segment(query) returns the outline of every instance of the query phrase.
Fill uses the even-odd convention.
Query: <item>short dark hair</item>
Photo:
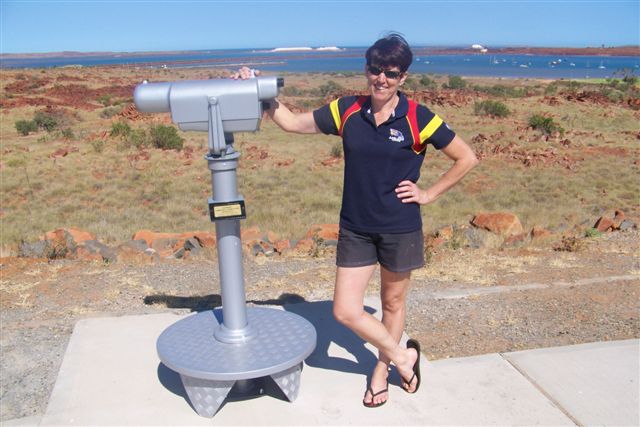
[[[390,67],[397,66],[401,72],[406,72],[411,64],[413,56],[412,52],[407,42],[404,37],[396,33],[391,33],[376,41],[366,52],[365,57],[368,66],[372,65],[382,67]]]

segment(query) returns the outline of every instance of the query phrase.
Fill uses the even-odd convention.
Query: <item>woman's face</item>
[[[373,99],[380,101],[388,101],[395,95],[400,85],[402,85],[407,77],[407,73],[402,73],[397,66],[386,68],[370,65],[366,65],[365,70],[369,90]]]

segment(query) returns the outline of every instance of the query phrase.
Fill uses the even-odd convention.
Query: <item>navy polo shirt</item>
[[[403,92],[398,92],[400,100],[394,112],[386,122],[376,126],[370,103],[370,97],[366,97],[360,109],[352,110],[358,96],[349,96],[340,98],[314,111],[313,115],[318,128],[325,134],[339,135],[342,127],[343,148],[345,161],[343,194],[339,225],[355,232],[376,233],[405,233],[422,229],[420,205],[416,203],[402,203],[395,193],[396,186],[403,180],[418,181],[427,146],[431,144],[437,149],[442,149],[452,141],[455,135],[443,121],[426,107],[418,104],[416,111],[417,124],[420,141],[414,141],[408,117],[409,103]],[[342,117],[349,109],[350,115]]]

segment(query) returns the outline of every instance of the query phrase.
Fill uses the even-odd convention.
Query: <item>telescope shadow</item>
[[[308,301],[303,297],[297,294],[283,293],[277,299],[259,300],[247,300],[248,305],[263,306],[282,306],[284,310],[298,315],[310,322],[315,328],[317,336],[317,341],[315,349],[305,361],[309,366],[357,374],[370,375],[377,361],[377,356],[366,346],[366,342],[350,330],[336,321],[333,315],[333,304],[332,300],[318,301]],[[221,296],[217,294],[189,297],[159,294],[144,297],[144,304],[149,305],[161,304],[169,308],[188,309],[192,312],[199,312],[216,309],[222,305]],[[179,394],[184,395],[180,385],[176,385],[175,380],[164,369],[160,372],[167,382],[168,388],[174,390]],[[332,344],[342,349],[349,354],[335,355],[341,352],[336,349],[331,351]],[[377,311],[373,308],[365,305],[364,310],[372,315]],[[220,317],[221,313],[217,312],[218,321],[223,321]]]

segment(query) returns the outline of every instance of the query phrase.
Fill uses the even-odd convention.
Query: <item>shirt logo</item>
[[[402,142],[404,141],[404,137],[401,131],[392,128],[390,129],[390,133],[389,140],[390,140],[394,142]]]

